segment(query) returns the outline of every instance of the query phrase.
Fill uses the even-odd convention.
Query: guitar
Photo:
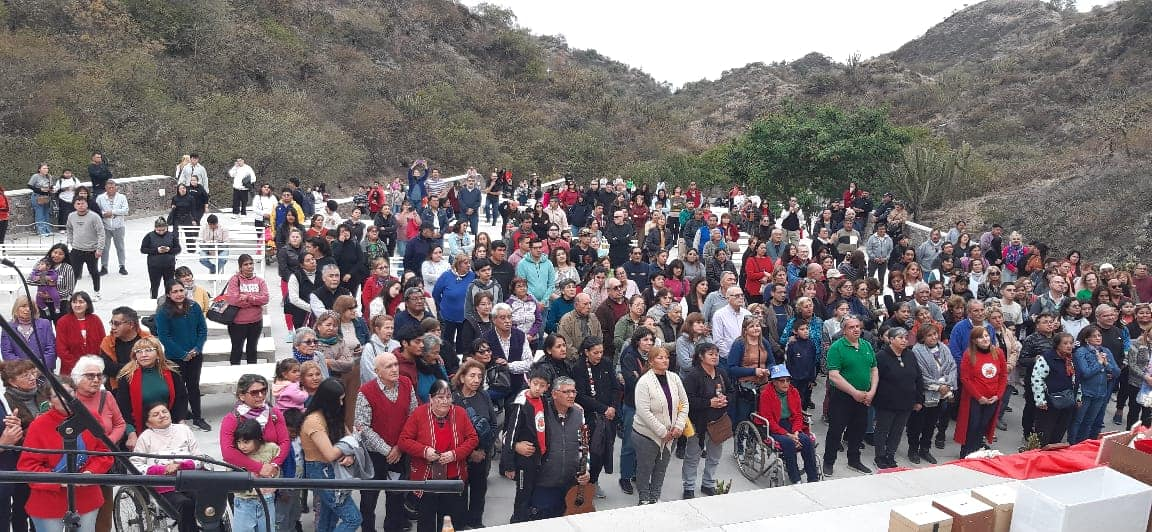
[[[595,485],[590,482],[585,485],[576,485],[570,488],[565,498],[566,504],[565,515],[574,515],[596,511],[593,503],[595,496]],[[580,467],[579,476],[587,473],[590,466],[589,434],[587,424],[581,426],[580,433]]]

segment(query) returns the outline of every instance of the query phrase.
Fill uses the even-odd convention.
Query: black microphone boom
[[[18,352],[23,354],[37,369],[60,399],[69,417],[58,429],[63,439],[65,450],[73,450],[77,449],[76,440],[86,430],[112,450],[120,449],[117,445],[109,439],[103,428],[87,408],[66,389],[56,376],[53,368],[48,368],[43,358],[43,348],[40,344],[38,334],[34,331],[32,335],[40,352],[34,353],[23,337],[1,313],[0,316],[0,329],[15,345]],[[79,530],[79,515],[75,510],[75,494],[74,485],[66,484],[68,508],[64,518],[65,531],[72,532]],[[151,487],[145,487],[148,494],[168,516],[179,516],[178,510],[165,498],[159,496]],[[0,264],[15,269],[23,285],[30,309],[34,304],[26,278],[23,273],[9,258],[0,259]],[[129,473],[138,473],[133,465],[124,457],[118,456],[113,458]],[[66,456],[68,472],[75,472],[75,454]]]

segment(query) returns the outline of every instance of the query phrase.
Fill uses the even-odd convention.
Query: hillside
[[[1147,170],[1152,154],[1152,1],[1130,0],[1087,13],[1061,12],[1035,0],[991,0],[963,9],[891,54],[869,60],[838,63],[814,53],[794,63],[753,64],[726,72],[720,80],[688,84],[672,97],[692,109],[689,130],[697,142],[713,143],[735,135],[753,118],[777,108],[788,99],[846,105],[886,105],[897,123],[924,126],[955,144],[967,142],[993,165],[995,176],[984,197],[958,197],[941,209],[920,216],[946,226],[961,216],[979,225],[998,222],[1019,228],[1027,239],[1042,239],[1062,251],[1077,245],[1088,257],[1145,255],[1152,246],[1152,198]]]
[[[977,225],[998,220],[1064,249],[1076,243],[1088,257],[1152,250],[1152,195],[1147,194],[1152,142],[1152,0],[1128,0],[1087,13],[1059,10],[1040,0],[988,0],[960,11],[893,52],[867,61],[849,57],[840,62],[814,53],[789,63],[755,63],[727,71],[720,79],[687,84],[675,93],[646,74],[591,51],[570,49],[561,37],[535,36],[516,25],[514,14],[485,4],[473,11],[452,0],[200,0],[192,3],[149,0],[9,0],[0,5],[0,59],[11,74],[0,79],[0,175],[6,187],[22,186],[40,159],[60,167],[84,168],[91,149],[104,150],[118,176],[170,171],[181,154],[198,151],[217,180],[233,157],[246,157],[262,178],[348,185],[373,177],[401,175],[405,163],[420,156],[448,169],[493,165],[553,175],[693,178],[687,157],[739,134],[751,121],[791,100],[845,106],[886,106],[897,124],[923,127],[955,145],[966,142],[991,166],[993,178],[984,197],[956,197],[937,212],[920,213],[921,218],[946,222],[963,215]],[[1077,223],[1052,223],[1053,213],[1066,214]]]
[[[181,154],[198,150],[212,175],[220,176],[233,157],[246,157],[261,176],[281,181],[290,176],[335,184],[349,177],[398,175],[406,162],[421,156],[455,171],[474,164],[507,166],[522,171],[604,174],[657,159],[667,152],[696,148],[681,133],[667,105],[669,90],[644,73],[589,51],[570,50],[560,38],[535,37],[514,26],[513,14],[490,7],[475,13],[450,0],[319,1],[282,0],[199,0],[193,3],[146,0],[23,0],[0,3],[0,60],[11,74],[0,80],[0,167],[7,186],[22,186],[39,160],[47,160],[57,173],[62,165],[83,169],[91,149],[104,150],[119,176],[172,170]]]

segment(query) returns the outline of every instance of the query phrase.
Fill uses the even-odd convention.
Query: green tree
[[[865,107],[849,110],[829,105],[801,105],[789,103],[780,111],[769,114],[753,122],[745,133],[733,140],[728,150],[731,177],[757,194],[779,197],[807,190],[824,197],[836,197],[848,181],[856,181],[866,187],[872,185],[901,155],[902,148],[912,142],[915,135],[912,129],[897,126],[890,122],[887,109]]]

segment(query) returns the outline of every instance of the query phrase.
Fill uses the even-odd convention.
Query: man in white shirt
[[[739,287],[733,286],[727,289],[725,293],[728,304],[715,312],[712,318],[712,336],[722,358],[726,358],[733,342],[741,335],[744,318],[752,315],[747,309],[743,308],[744,302],[744,293]]]
[[[228,174],[233,180],[232,185],[233,192],[232,199],[232,214],[247,215],[247,202],[251,187],[255,185],[256,177],[253,169],[245,163],[244,159],[238,158],[235,162],[233,167],[229,169]]]
[[[113,180],[108,180],[105,185],[105,192],[97,197],[96,201],[103,214],[103,221],[107,237],[114,245],[119,265],[119,272],[122,276],[128,274],[125,267],[125,250],[124,246],[125,230],[125,219],[129,211],[129,205],[126,196],[118,192],[118,184]],[[106,275],[111,253],[106,250],[100,258],[102,264],[99,275]]]

